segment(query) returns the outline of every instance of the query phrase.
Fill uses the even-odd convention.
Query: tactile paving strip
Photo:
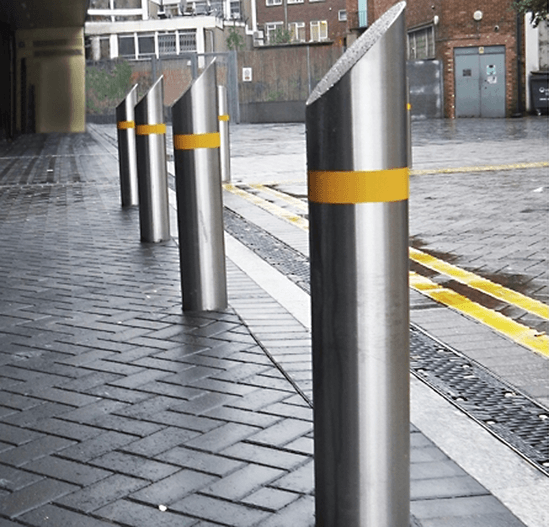
[[[496,377],[486,369],[412,325],[410,334],[411,372],[438,392],[457,407],[511,447],[541,471],[549,476],[549,412],[537,403]],[[225,207],[224,220],[225,230],[290,279],[305,291],[310,294],[308,258],[271,234]]]

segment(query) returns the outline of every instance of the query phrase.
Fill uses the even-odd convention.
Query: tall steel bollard
[[[135,108],[137,156],[139,192],[141,240],[145,242],[158,242],[170,239],[168,188],[166,154],[166,127],[163,114],[163,77],[161,76],[142,99]]]
[[[221,85],[217,87],[218,93],[218,112],[220,140],[220,155],[221,177],[222,182],[230,182],[231,177],[230,168],[230,146],[229,123],[230,118],[229,114],[227,92],[227,88]]]
[[[408,277],[408,182],[405,3],[401,1],[373,24],[340,59],[321,81],[310,96],[306,109],[311,266],[314,420],[315,438],[316,526],[321,527],[409,527],[409,320]]]
[[[180,249],[181,277],[184,311],[207,311],[226,308],[227,298],[223,222],[223,211],[219,151],[220,141],[218,122],[215,62],[212,62],[173,106],[172,111]]]
[[[136,150],[135,125],[134,110],[137,103],[137,84],[132,87],[126,97],[116,108],[117,132],[118,139],[121,200],[122,207],[126,207],[138,205],[137,155]]]

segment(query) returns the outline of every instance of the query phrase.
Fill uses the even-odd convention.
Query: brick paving
[[[231,305],[224,311],[182,314],[178,248],[174,240],[152,245],[139,243],[138,210],[121,210],[116,159],[106,140],[95,134],[74,135],[23,136],[12,144],[0,143],[0,525],[103,527],[109,525],[132,526],[314,526],[313,436],[307,331],[236,266],[228,264]],[[452,525],[519,526],[524,524],[412,425],[412,506],[414,526]],[[243,314],[256,316],[254,323],[243,322]]]

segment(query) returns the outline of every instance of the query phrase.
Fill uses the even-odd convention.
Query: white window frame
[[[276,22],[271,22],[265,23],[265,35],[267,43],[271,44],[271,33],[275,33],[278,29],[283,29],[284,25],[284,21],[274,21]]]
[[[306,42],[305,22],[289,22],[288,25],[288,29],[292,35],[291,42]],[[301,31],[301,38],[300,35],[300,29]],[[294,38],[294,34],[295,36],[297,38]]]
[[[318,20],[314,21],[310,21],[310,42],[318,42],[323,41],[328,39],[328,24],[327,20]],[[318,38],[315,38],[315,32],[319,33],[318,34]]]
[[[282,0],[266,0],[266,6],[269,7],[280,5],[282,5]]]
[[[297,4],[304,3],[304,0],[287,0],[287,4]]]
[[[338,21],[344,22],[347,21],[347,11],[344,9],[340,10],[338,10]]]

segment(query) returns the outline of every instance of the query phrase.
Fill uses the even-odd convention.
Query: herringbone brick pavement
[[[174,242],[152,245],[139,243],[137,211],[120,209],[118,184],[112,161],[89,136],[40,135],[27,137],[3,153],[3,165],[0,182],[0,525],[72,526],[133,525],[263,525],[276,511],[295,511],[308,526],[313,515],[312,453],[297,440],[312,441],[311,409],[266,355],[234,310],[196,314],[182,314],[178,249]]]

